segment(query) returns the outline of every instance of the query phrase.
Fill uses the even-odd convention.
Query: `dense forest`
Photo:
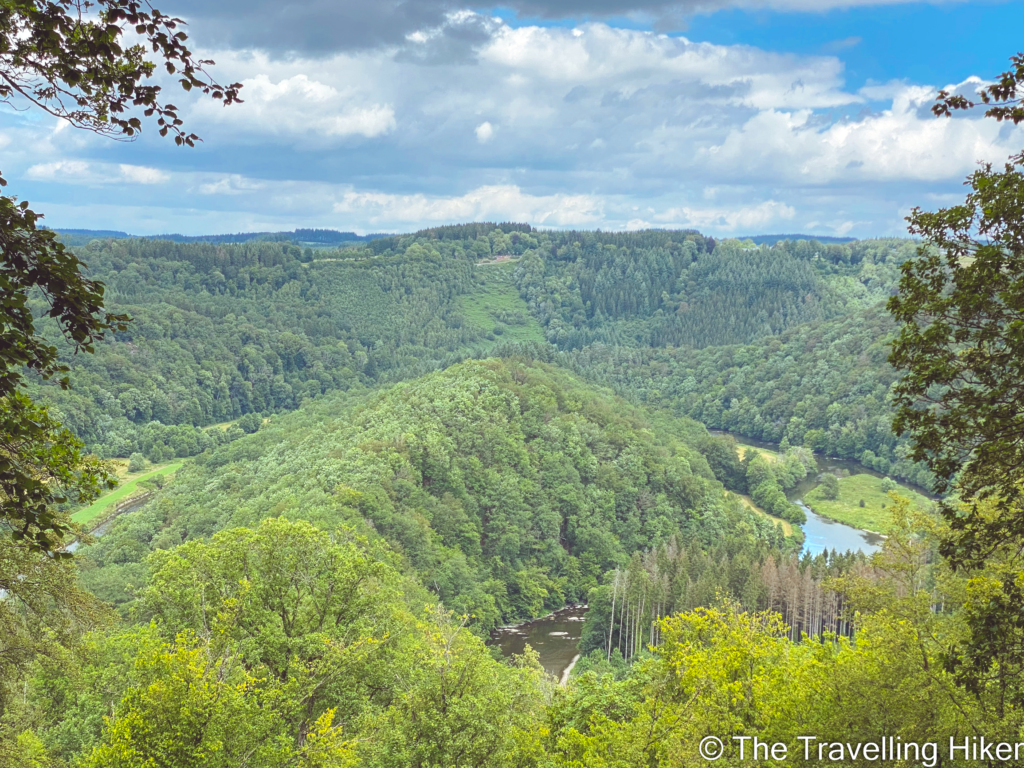
[[[709,427],[770,442],[806,446],[812,450],[855,460],[875,470],[929,488],[932,480],[927,468],[907,458],[906,442],[893,434],[890,391],[898,376],[886,360],[894,323],[881,307],[875,306],[832,320],[799,326],[763,342],[744,345],[727,345],[699,350],[608,347],[596,345],[561,359],[565,364],[596,381],[616,389],[631,400],[698,420]]]
[[[738,541],[758,561],[784,545],[779,528],[728,497],[700,449],[710,440],[701,425],[686,419],[652,423],[644,413],[609,395],[593,390],[553,368],[538,363],[490,360],[464,363],[370,397],[366,402],[346,403],[344,397],[327,398],[307,410],[274,420],[255,434],[204,453],[153,503],[120,521],[83,555],[84,584],[114,605],[130,604],[130,585],[145,578],[147,554],[211,535],[225,527],[250,526],[269,516],[285,516],[329,527],[344,524],[386,540],[424,583],[448,608],[473,615],[481,632],[507,621],[530,617],[586,597],[607,571],[628,560],[630,554],[680,537],[703,549],[723,539]]]
[[[782,241],[772,246],[708,239],[694,232],[647,232],[624,234],[539,232],[521,224],[444,227],[402,237],[386,237],[338,250],[311,250],[286,243],[186,244],[149,240],[95,240],[80,249],[91,274],[107,283],[108,306],[135,318],[130,327],[97,346],[95,355],[74,358],[72,390],[43,386],[44,395],[67,425],[102,457],[127,457],[138,451],[154,461],[195,455],[225,439],[224,431],[200,429],[251,413],[268,415],[295,409],[312,397],[413,378],[458,361],[529,341],[569,355],[557,361],[627,397],[754,438],[808,446],[928,486],[928,473],[908,460],[888,427],[887,392],[896,376],[883,359],[891,327],[879,304],[893,291],[900,263],[913,251],[910,241],[868,241],[839,244]],[[537,346],[518,351],[551,360],[550,352]]]

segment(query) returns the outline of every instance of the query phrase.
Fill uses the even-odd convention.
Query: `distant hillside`
[[[62,242],[68,246],[79,246],[84,245],[95,239],[125,239],[132,236],[122,231],[106,230],[72,229],[56,229],[55,232],[59,235]]]
[[[147,239],[172,241],[182,243],[194,243],[203,242],[221,244],[253,242],[251,241],[282,242],[288,241],[306,245],[334,246],[347,243],[365,242],[389,236],[385,234],[372,234],[361,237],[353,232],[344,232],[328,229],[297,229],[291,232],[282,232],[270,233],[264,232],[215,235],[186,236],[178,234],[164,234],[151,236]]]

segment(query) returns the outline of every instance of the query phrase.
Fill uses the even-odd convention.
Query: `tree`
[[[238,420],[237,425],[245,434],[253,434],[259,430],[262,424],[262,420],[259,413],[249,413],[244,415]]]
[[[898,293],[889,300],[888,309],[901,326],[888,360],[905,374],[894,389],[894,432],[911,436],[911,458],[926,463],[937,479],[937,490],[944,493],[957,484],[964,498],[973,499],[968,515],[943,505],[952,529],[941,550],[955,564],[978,564],[1002,536],[1024,537],[1024,515],[1017,511],[1024,500],[1024,443],[1019,439],[1024,429],[1024,255],[1024,155],[1012,156],[1000,171],[985,163],[966,180],[971,190],[963,204],[929,213],[916,207],[908,218],[910,232],[924,240],[916,258],[903,264]],[[995,85],[979,90],[982,103],[990,106],[986,115],[1018,124],[1024,120],[1019,91],[1024,85],[1024,54],[1013,58],[1015,68],[1003,74]],[[940,115],[977,106],[973,101],[943,92],[933,111]],[[999,515],[980,515],[976,502],[989,496],[999,500]]]
[[[425,621],[418,622],[416,643],[410,649],[394,702],[376,725],[377,737],[363,751],[364,764],[388,768],[419,766],[463,765],[502,768],[523,765],[524,757],[537,750],[535,720],[541,706],[543,670],[532,649],[508,664],[494,662],[483,642],[465,630],[466,615],[459,622],[440,606],[429,611]]]
[[[15,678],[39,656],[62,660],[64,648],[73,645],[82,633],[102,625],[110,619],[109,612],[97,598],[82,589],[77,582],[77,570],[73,561],[51,557],[32,551],[6,537],[0,537],[0,611],[0,716],[7,710],[10,699],[18,695],[4,683]],[[0,733],[0,755],[4,747],[4,740]]]
[[[834,474],[828,472],[823,475],[821,486],[821,491],[823,498],[830,500],[835,500],[839,498],[840,490],[838,480]]]
[[[177,768],[201,765],[217,768],[250,764],[275,768],[340,768],[355,764],[351,745],[344,740],[341,726],[334,723],[334,709],[321,713],[299,741],[287,729],[302,707],[297,700],[295,681],[284,681],[246,669],[232,648],[219,648],[183,632],[175,641],[162,646],[143,648],[135,661],[135,684],[117,705],[103,741],[83,763],[91,768],[133,768],[140,765],[158,765]]]
[[[108,332],[123,329],[128,317],[103,312],[104,285],[82,275],[83,264],[49,232],[36,227],[40,216],[29,208],[27,202],[0,196],[0,510],[0,524],[28,546],[43,551],[55,550],[68,526],[50,511],[56,503],[89,501],[111,478],[97,462],[81,457],[80,444],[20,391],[25,368],[46,379],[56,377],[66,389],[68,367],[58,360],[57,349],[37,332],[36,319],[42,313],[55,321],[74,352],[92,352],[94,343]],[[129,110],[140,107],[144,117],[155,117],[160,135],[172,135],[177,145],[193,146],[200,137],[185,132],[175,106],[162,100],[162,87],[147,82],[161,64],[186,92],[195,89],[226,105],[238,101],[239,84],[221,87],[204,70],[211,62],[195,58],[187,47],[181,21],[136,0],[26,0],[0,6],[0,101],[38,108],[75,126],[117,139],[131,140],[142,130],[142,120]],[[146,43],[124,46],[123,38],[131,30]],[[33,305],[35,295],[41,295],[45,310]]]
[[[132,107],[143,107],[145,117],[156,116],[160,134],[173,136],[177,144],[192,146],[200,137],[184,132],[175,106],[161,101],[162,87],[146,82],[161,64],[186,92],[196,89],[227,105],[237,101],[241,85],[221,86],[210,78],[204,68],[214,62],[195,58],[186,46],[187,36],[182,30],[183,20],[162,13],[142,0],[26,0],[16,4],[6,3],[0,13],[0,99],[9,102],[22,100],[75,126],[119,139],[132,139],[143,129],[140,118],[125,114]],[[145,40],[145,45],[123,46],[123,37],[129,28]],[[145,58],[149,47],[155,61]]]

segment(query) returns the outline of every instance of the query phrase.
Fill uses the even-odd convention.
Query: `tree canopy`
[[[946,491],[956,486],[964,498],[979,500],[995,495],[1005,513],[992,518],[974,512],[966,516],[949,512],[954,535],[943,551],[956,562],[978,564],[1002,536],[1024,537],[1024,516],[1011,510],[1021,508],[1024,475],[1024,259],[1024,156],[1021,152],[998,169],[985,163],[966,180],[971,190],[962,204],[930,213],[916,207],[908,218],[911,232],[925,240],[916,257],[903,264],[898,294],[889,300],[888,309],[900,325],[889,360],[903,375],[894,388],[895,433],[911,435],[912,458],[925,463],[937,477],[937,490]],[[996,87],[1004,102],[1015,94],[1013,82]],[[996,119],[1014,119],[1015,112],[995,112]]]

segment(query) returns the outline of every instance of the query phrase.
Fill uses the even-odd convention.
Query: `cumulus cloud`
[[[306,137],[345,137],[354,135],[371,138],[390,132],[396,125],[394,109],[388,104],[374,103],[351,87],[341,90],[302,73],[274,80],[269,74],[261,73],[242,81],[245,89],[245,101],[227,110],[209,102],[200,103],[197,113],[218,123],[227,123],[236,130],[254,134],[270,134]]]
[[[409,179],[434,177],[437,165],[475,177],[475,184],[507,182],[507,169],[541,173],[559,168],[561,184],[588,184],[588,190],[675,184],[681,173],[702,184],[778,181],[803,184],[860,183],[871,180],[930,181],[960,177],[977,162],[1009,155],[1020,132],[1003,133],[991,120],[935,120],[928,110],[936,88],[898,83],[870,86],[853,93],[844,87],[842,62],[835,57],[780,54],[745,46],[722,46],[593,23],[573,29],[511,26],[494,23],[487,43],[478,47],[475,63],[427,66],[389,52],[345,53],[317,63],[299,59],[280,63],[261,55],[225,56],[221,65],[246,83],[246,103],[224,109],[202,101],[191,114],[211,144],[279,140],[304,149],[359,146],[361,172]],[[470,131],[477,137],[476,149],[464,143]],[[492,141],[500,124],[500,147]]]
[[[230,208],[223,221],[242,221],[242,207],[268,218],[294,212],[303,224],[373,231],[409,229],[445,222],[486,218],[523,220],[543,226],[698,227],[717,234],[743,234],[783,226],[862,235],[901,232],[903,212],[932,194],[960,191],[960,180],[978,161],[1003,159],[1024,144],[1024,130],[973,117],[937,120],[928,112],[937,87],[895,82],[851,90],[844,82],[843,64],[836,56],[783,54],[745,46],[718,45],[595,23],[566,27],[513,27],[489,16],[460,12],[427,19],[390,46],[310,57],[275,58],[262,52],[211,51],[223,80],[244,81],[246,103],[223,109],[206,100],[183,105],[181,115],[206,141],[194,154],[136,144],[144,156],[134,172],[90,160],[62,133],[20,166],[26,178],[60,184],[145,184],[180,196],[173,206],[192,205],[188,196],[198,192],[210,208]],[[970,93],[981,81],[969,79],[952,87]],[[18,139],[11,143],[29,156],[32,143]],[[199,173],[198,167],[217,167],[218,173]]]
[[[723,141],[704,147],[701,155],[707,169],[722,178],[767,179],[822,185],[845,181],[855,183],[863,181],[930,182],[960,178],[970,172],[979,161],[993,161],[1007,157],[1024,132],[1015,131],[1008,135],[992,120],[937,120],[928,113],[936,92],[930,88],[903,85],[893,88],[891,108],[854,120],[844,120],[822,125],[811,110],[784,111],[770,108],[757,113],[741,125],[730,129]]]
[[[63,160],[32,165],[26,171],[26,178],[37,181],[56,181],[61,183],[95,185],[128,184],[154,185],[164,183],[170,178],[167,173],[155,168],[123,164],[117,165],[98,163],[92,163],[76,160]]]
[[[163,171],[153,168],[123,164],[119,164],[118,168],[121,180],[127,183],[142,184],[160,184],[168,180],[169,176]]]

